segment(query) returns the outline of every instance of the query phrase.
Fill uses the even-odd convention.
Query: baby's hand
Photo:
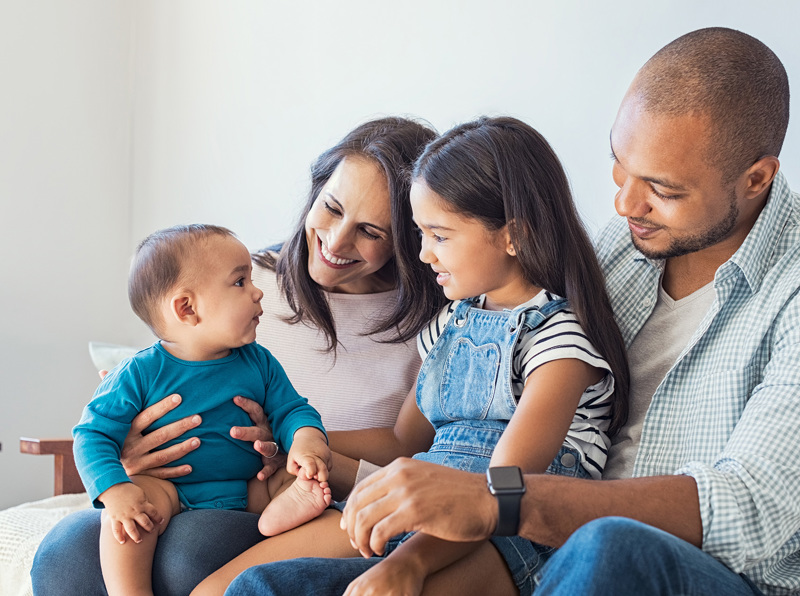
[[[391,595],[414,596],[422,593],[425,575],[417,572],[413,569],[401,564],[397,564],[390,556],[369,569],[351,582],[343,596],[380,596]]]
[[[287,465],[287,471],[296,476],[301,473],[308,479],[315,479],[320,482],[328,481],[328,471],[331,466],[332,460],[331,452],[328,447],[325,435],[317,429],[312,427],[304,427],[297,430],[294,435],[292,447],[289,451]]]
[[[104,492],[98,498],[105,506],[104,517],[111,525],[112,534],[120,544],[125,544],[128,535],[136,544],[142,540],[139,528],[149,532],[164,521],[156,508],[146,497],[145,493],[141,488],[130,482],[115,485]]]

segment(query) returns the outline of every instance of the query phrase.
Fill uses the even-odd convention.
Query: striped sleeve
[[[594,347],[586,336],[573,311],[565,310],[554,315],[549,319],[534,333],[530,333],[520,340],[514,359],[514,365],[515,377],[525,380],[535,369],[544,364],[551,361],[568,358],[581,360],[592,366],[610,371],[610,366]]]
[[[424,360],[441,334],[447,322],[450,318],[455,310],[457,302],[451,301],[438,313],[418,335],[417,344],[420,357]]]

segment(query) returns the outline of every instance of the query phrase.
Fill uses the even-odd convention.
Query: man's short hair
[[[789,84],[784,66],[775,54],[764,44],[750,35],[728,28],[707,28],[691,32],[671,42],[655,54],[639,71],[632,87],[633,96],[644,101],[644,108],[657,114],[676,115],[696,114],[708,116],[712,130],[706,150],[711,164],[721,171],[726,181],[731,181],[759,159],[768,155],[779,156],[789,121]]]
[[[132,309],[150,328],[159,337],[163,339],[163,322],[160,308],[162,300],[179,284],[188,284],[193,273],[187,265],[192,257],[197,255],[198,243],[213,235],[236,237],[231,231],[223,227],[203,224],[189,224],[176,226],[154,232],[142,241],[137,248],[132,263],[128,281],[128,294]]]

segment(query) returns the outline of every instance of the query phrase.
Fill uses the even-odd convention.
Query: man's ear
[[[171,315],[176,318],[179,322],[192,326],[198,325],[199,320],[196,311],[195,297],[191,291],[182,291],[172,296],[169,305]]]
[[[761,158],[750,167],[745,174],[744,181],[746,185],[745,190],[745,198],[751,199],[760,196],[764,191],[768,189],[779,169],[780,163],[777,157],[773,156],[766,156]]]

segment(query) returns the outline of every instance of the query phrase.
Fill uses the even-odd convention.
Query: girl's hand
[[[145,493],[141,488],[130,482],[126,482],[111,487],[98,497],[105,507],[103,514],[105,520],[110,523],[113,536],[120,544],[124,544],[129,536],[136,543],[142,542],[140,528],[149,533],[163,521],[156,508],[146,497]]]
[[[407,564],[393,561],[393,557],[389,556],[383,561],[375,565],[351,582],[343,596],[383,596],[387,595],[408,596],[417,596],[422,593],[425,575]]]
[[[263,469],[256,474],[258,479],[264,481],[276,471],[285,465],[286,459],[285,454],[279,454],[278,445],[274,442],[272,433],[264,410],[257,402],[237,395],[234,399],[234,403],[247,413],[254,426],[247,427],[233,426],[229,432],[232,437],[239,440],[253,442],[255,450],[262,455]]]
[[[202,418],[198,415],[189,416],[144,435],[142,433],[156,421],[181,404],[181,397],[174,393],[142,411],[133,419],[130,430],[124,442],[120,458],[123,466],[128,476],[143,474],[158,478],[167,479],[183,476],[191,472],[191,466],[163,467],[199,447],[200,439],[193,437],[163,450],[156,450],[165,443],[179,437],[187,431],[198,426]]]

